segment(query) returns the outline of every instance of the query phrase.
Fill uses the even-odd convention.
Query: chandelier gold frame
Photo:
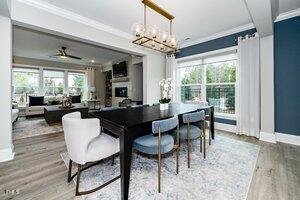
[[[177,45],[173,46],[166,43],[167,42],[162,42],[156,39],[156,37],[152,38],[143,34],[145,35],[143,35],[132,41],[132,43],[148,48],[164,53],[170,54],[175,53],[178,51]],[[146,18],[147,20],[146,11],[147,7],[151,8],[153,10],[161,15],[170,21],[169,34],[170,35],[172,35],[172,21],[175,17],[167,11],[156,4],[150,0],[142,0],[142,2],[144,5],[144,27],[146,27]],[[148,45],[146,44],[150,42],[155,43],[158,45],[159,45],[164,48],[154,48],[153,45]]]

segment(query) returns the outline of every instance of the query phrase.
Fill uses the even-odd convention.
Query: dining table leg
[[[129,195],[129,190],[130,176],[131,166],[132,146],[133,140],[130,136],[130,134],[126,134],[125,129],[124,131],[122,134],[121,133],[119,138],[120,142],[120,161],[121,181],[121,199],[123,200],[127,200]]]

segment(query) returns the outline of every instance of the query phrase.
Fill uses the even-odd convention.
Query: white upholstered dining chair
[[[76,196],[90,193],[98,190],[118,179],[121,176],[118,176],[103,184],[93,189],[85,191],[79,191],[80,176],[80,172],[98,163],[95,161],[100,161],[106,158],[111,157],[113,158],[115,154],[119,152],[119,139],[110,136],[100,131],[100,120],[96,118],[82,119],[80,112],[73,112],[63,116],[62,121],[64,133],[65,140],[67,148],[68,155],[70,159],[69,163],[68,176],[68,183],[77,175],[76,188]],[[77,163],[78,168],[77,173],[71,176],[72,162]],[[93,161],[94,163],[84,168],[82,166]]]

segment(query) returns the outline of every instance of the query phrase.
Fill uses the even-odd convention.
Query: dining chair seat
[[[158,137],[157,135],[149,134],[138,138],[134,140],[134,149],[135,149],[143,153],[153,155],[157,155],[158,153],[158,149],[157,145]],[[173,136],[166,134],[165,134],[161,136],[161,154],[164,154],[169,152],[173,149],[174,145],[174,141]]]
[[[89,162],[97,161],[115,154],[119,152],[119,139],[117,138],[112,137],[104,133],[101,133],[101,134],[92,140],[89,144],[88,149],[87,147],[86,161]]]
[[[194,125],[190,125],[190,133],[189,138],[192,139],[198,139],[200,136],[201,129],[198,127]],[[180,128],[179,133],[180,131],[179,138],[183,140],[187,140],[188,138],[187,129],[187,125],[181,125]]]

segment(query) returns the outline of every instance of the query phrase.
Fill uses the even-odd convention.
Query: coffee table
[[[83,105],[80,103],[76,103],[72,105],[75,107],[69,108],[61,108],[61,105],[59,105],[45,106],[44,111],[44,117],[46,121],[48,124],[59,123],[61,122],[63,115],[64,115],[69,113],[78,111],[81,112],[81,117],[83,118],[87,118],[88,116],[88,107]]]

